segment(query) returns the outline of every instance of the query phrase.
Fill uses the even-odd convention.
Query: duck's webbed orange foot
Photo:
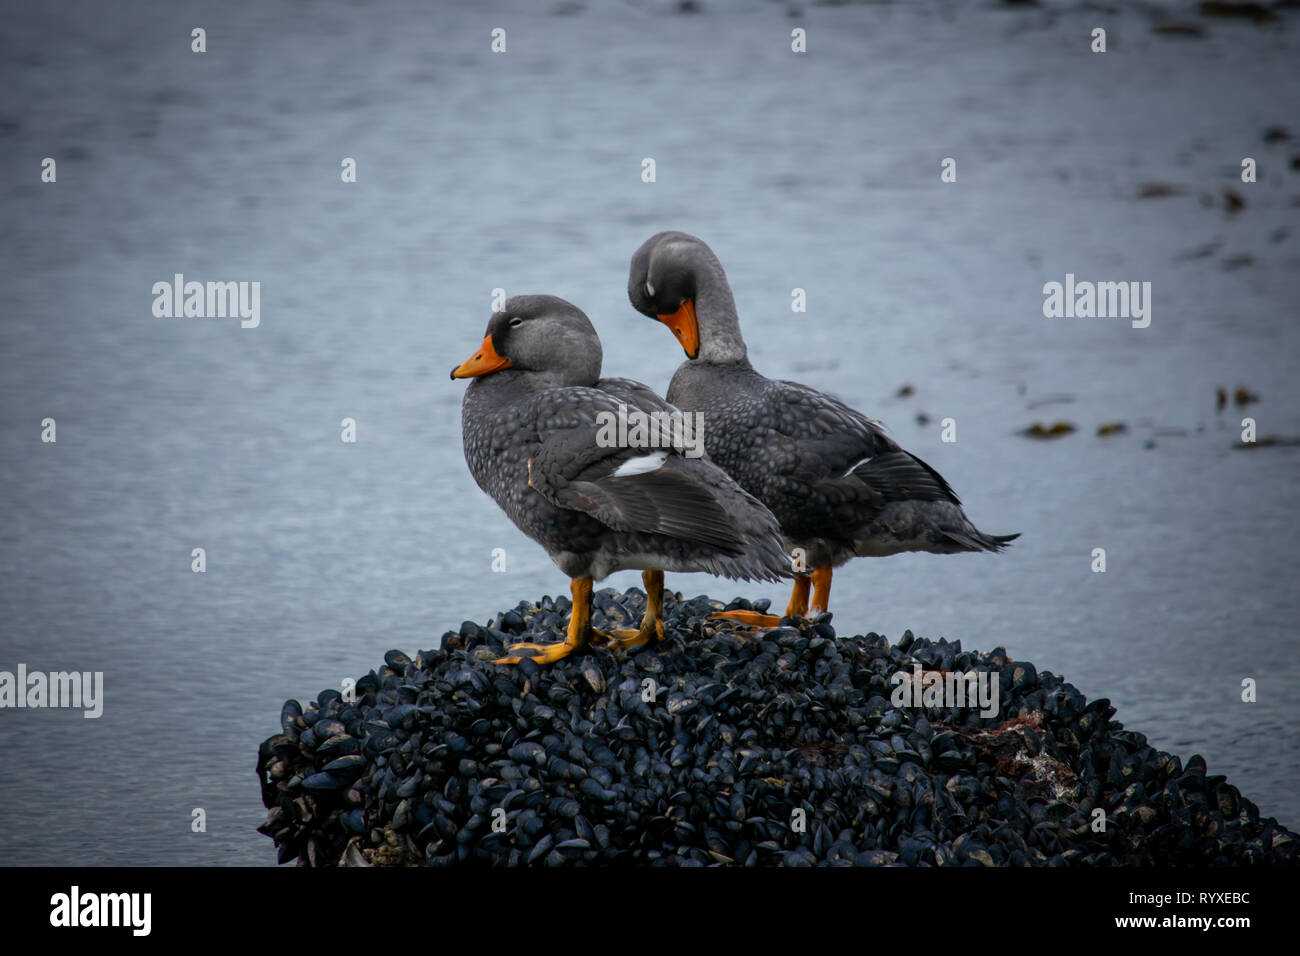
[[[779,626],[781,618],[777,616],[753,611],[735,610],[714,613],[709,616],[708,620],[732,620],[753,628],[771,629]]]
[[[663,570],[646,570],[642,576],[647,595],[647,605],[641,626],[637,630],[625,629],[613,631],[608,637],[611,650],[626,650],[651,644],[664,639],[665,629],[662,621],[663,593]]]
[[[592,578],[582,578],[571,581],[572,608],[565,641],[548,644],[522,643],[507,647],[507,656],[497,659],[496,664],[518,664],[526,658],[538,664],[548,664],[562,659],[594,643],[602,643],[610,640],[609,636],[593,629],[590,623],[590,600],[593,582]]]
[[[608,637],[610,650],[626,650],[651,644],[664,639],[665,633],[663,622],[659,620],[651,620],[647,617],[640,628],[635,630],[629,629],[614,630]]]
[[[753,628],[772,629],[778,627],[782,618],[779,616],[750,611],[736,610],[711,614],[709,619],[725,619],[734,620]],[[810,588],[812,582],[808,575],[796,575],[790,599],[784,617],[789,618],[801,617],[807,614]]]
[[[493,663],[500,664],[517,664],[526,658],[538,664],[549,664],[564,658],[582,648],[582,644],[574,644],[567,641],[545,644],[524,643],[513,645],[507,648],[507,657],[499,658]]]

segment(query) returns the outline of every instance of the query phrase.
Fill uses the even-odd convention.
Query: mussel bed
[[[665,595],[666,640],[628,654],[597,647],[547,666],[493,664],[512,642],[557,640],[569,612],[568,598],[521,603],[484,626],[469,621],[414,658],[396,650],[347,692],[326,689],[311,703],[285,702],[279,732],[261,744],[257,767],[268,818],[258,830],[275,840],[279,862],[303,865],[787,865],[1103,866],[1108,865],[1293,865],[1300,861],[1300,842],[1196,756],[1182,762],[1111,719],[1115,711],[1107,699],[1089,700],[1061,677],[1009,657],[1001,646],[985,654],[906,633],[894,644],[878,634],[836,637],[829,618],[787,621],[765,634],[707,618],[720,609],[766,610],[766,603]],[[1001,691],[996,716],[982,717],[978,706],[895,707],[893,674],[923,671],[996,673]],[[603,630],[637,626],[646,605],[642,591],[604,589],[594,595],[594,626]]]

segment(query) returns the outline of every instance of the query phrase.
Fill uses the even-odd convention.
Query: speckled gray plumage
[[[504,369],[471,382],[462,401],[462,426],[465,457],[475,481],[526,535],[539,543],[567,576],[601,578],[624,568],[699,571],[745,580],[777,580],[788,575],[789,559],[783,552],[776,521],[766,509],[714,464],[670,451],[661,467],[641,474],[614,476],[626,461],[647,455],[648,449],[599,447],[597,440],[599,412],[617,413],[621,401],[632,411],[675,411],[648,387],[627,379],[599,379],[600,344],[585,315],[568,303],[545,295],[509,299],[487,328],[499,353],[513,358],[510,319],[521,314],[534,321],[566,326],[571,342],[542,361],[515,361],[533,367]]]
[[[704,444],[709,457],[769,508],[779,520],[787,549],[803,548],[808,566],[838,566],[857,555],[887,555],[909,550],[942,553],[1002,549],[1014,536],[989,536],[976,529],[964,514],[958,497],[934,469],[896,444],[877,423],[829,395],[799,383],[765,378],[750,365],[729,285],[718,259],[703,242],[684,233],[663,233],[649,239],[632,258],[628,295],[637,310],[649,315],[672,314],[686,297],[692,299],[699,328],[699,357],[685,362],[674,375],[666,398],[679,409],[704,412]]]

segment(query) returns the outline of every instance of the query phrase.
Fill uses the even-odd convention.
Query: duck
[[[675,432],[654,448],[636,428],[620,434],[610,423],[655,414],[681,414],[649,387],[631,379],[602,377],[601,342],[588,316],[572,303],[551,295],[519,295],[507,299],[491,317],[479,349],[451,371],[451,379],[472,379],[461,401],[464,458],[476,483],[524,534],[540,545],[570,581],[572,610],[562,642],[514,644],[497,663],[517,664],[527,657],[540,664],[554,663],[592,644],[629,649],[663,640],[663,585],[665,572],[700,572],[746,581],[787,581],[792,572],[773,513]],[[627,569],[641,569],[648,607],[638,629],[600,633],[590,623],[593,582]]]
[[[668,327],[687,356],[672,378],[665,398],[684,412],[703,411],[707,416],[705,449],[710,459],[771,510],[780,524],[784,546],[791,555],[794,581],[785,617],[815,618],[828,611],[833,570],[858,556],[884,556],[915,551],[944,554],[1003,551],[1019,534],[989,535],[977,529],[966,516],[959,498],[938,471],[888,437],[882,424],[823,391],[797,382],[769,379],[751,366],[730,285],[719,259],[704,241],[686,233],[666,230],[646,240],[631,257],[627,293],[634,309]],[[717,615],[754,627],[775,628],[782,618],[750,611],[732,611]]]

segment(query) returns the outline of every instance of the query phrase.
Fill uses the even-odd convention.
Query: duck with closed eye
[[[907,551],[950,553],[1002,550],[1019,535],[986,535],[968,520],[955,493],[936,470],[889,438],[878,423],[822,391],[797,382],[769,379],[751,366],[730,287],[720,262],[704,241],[682,232],[662,232],[648,239],[631,257],[627,294],[634,308],[670,328],[688,358],[674,374],[666,398],[685,412],[707,409],[711,425],[706,446],[711,459],[772,511],[780,523],[786,549],[802,558],[805,573],[797,573],[785,616],[815,615],[827,610],[833,569],[856,556],[885,556]],[[780,618],[743,611],[719,614],[757,627],[775,627]]]
[[[540,544],[571,581],[572,613],[563,642],[514,645],[499,663],[518,663],[525,655],[542,664],[558,660],[593,642],[629,649],[663,639],[662,594],[664,571],[703,572],[735,579],[773,581],[789,577],[789,561],[783,551],[777,521],[766,508],[705,457],[690,457],[678,448],[613,447],[599,437],[609,414],[676,413],[675,409],[647,387],[633,380],[601,377],[602,353],[599,338],[584,312],[562,299],[544,295],[513,296],[490,320],[482,343],[471,357],[451,371],[451,378],[473,378],[461,402],[464,453],[473,478],[524,534]],[[593,582],[624,569],[640,569],[647,593],[647,611],[639,629],[603,634],[592,628],[590,607]]]

